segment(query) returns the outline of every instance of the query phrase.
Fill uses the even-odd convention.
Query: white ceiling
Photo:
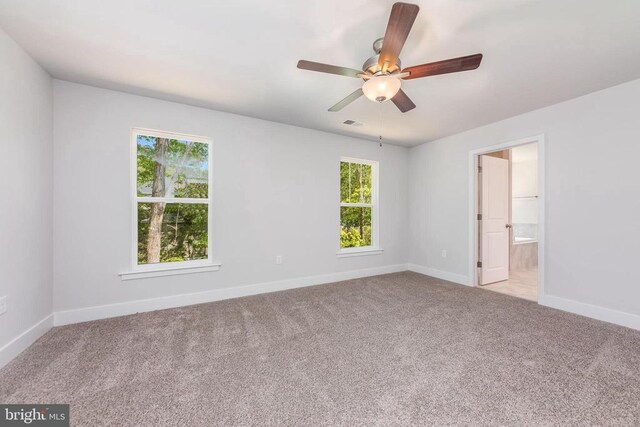
[[[0,0],[0,26],[56,78],[146,95],[326,131],[375,139],[381,133],[386,141],[410,146],[486,124],[640,77],[640,0],[418,0],[421,10],[400,58],[406,66],[477,53],[485,54],[479,70],[406,81],[402,86],[418,107],[403,115],[390,102],[378,105],[363,97],[336,114],[326,109],[360,86],[357,79],[298,70],[295,63],[303,59],[357,68],[372,54],[371,43],[383,35],[393,0],[226,0],[108,0]],[[348,127],[341,123],[348,118],[364,123],[363,127]]]

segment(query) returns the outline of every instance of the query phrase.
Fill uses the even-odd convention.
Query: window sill
[[[157,277],[188,274],[216,271],[220,270],[221,264],[219,263],[210,263],[212,264],[199,265],[195,266],[193,265],[166,267],[162,267],[149,270],[133,271],[119,273],[120,279],[124,281],[127,280],[132,280]]]
[[[371,247],[367,248],[358,248],[354,250],[353,249],[347,250],[342,250],[337,252],[336,256],[339,258],[343,258],[361,256],[378,255],[383,253],[383,249],[379,248],[374,248]]]

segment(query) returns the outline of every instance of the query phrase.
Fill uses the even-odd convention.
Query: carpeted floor
[[[414,273],[406,272],[55,328],[0,372],[0,403],[70,403],[72,426],[223,425],[348,425],[640,425],[640,332],[543,307],[505,295],[452,284]]]

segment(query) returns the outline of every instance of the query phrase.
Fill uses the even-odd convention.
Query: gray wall
[[[406,263],[408,256],[406,218],[408,149],[389,145],[379,148],[377,143],[164,101],[60,81],[54,81],[55,114],[54,231],[56,245],[54,280],[55,285],[54,311],[67,310],[310,276]],[[122,282],[117,274],[131,269],[130,133],[132,126],[207,136],[213,139],[213,161],[214,257],[223,263],[221,271]],[[341,156],[378,160],[380,164],[380,241],[384,254],[338,259],[336,255],[339,243],[339,160]],[[276,254],[283,256],[283,265],[275,265]]]
[[[0,192],[2,199],[0,214],[0,296],[7,296],[8,311],[0,317],[0,348],[51,314],[52,294],[52,175],[52,81],[48,74],[23,51],[16,43],[0,29]]]
[[[625,84],[413,148],[410,153],[409,230],[409,263],[468,278],[469,259],[468,240],[468,224],[471,213],[468,208],[468,158],[471,150],[541,134],[546,135],[546,293],[550,296],[640,316],[640,271],[638,267],[640,231],[640,123],[637,118],[640,107],[640,79]],[[448,251],[446,259],[440,256],[442,248]]]

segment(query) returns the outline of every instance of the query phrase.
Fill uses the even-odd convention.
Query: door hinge
[[[478,173],[482,173],[482,166],[478,166]]]
[[[477,220],[482,220],[482,214],[477,214]]]
[[[482,262],[480,261],[477,262],[477,267],[480,268],[482,267]]]

